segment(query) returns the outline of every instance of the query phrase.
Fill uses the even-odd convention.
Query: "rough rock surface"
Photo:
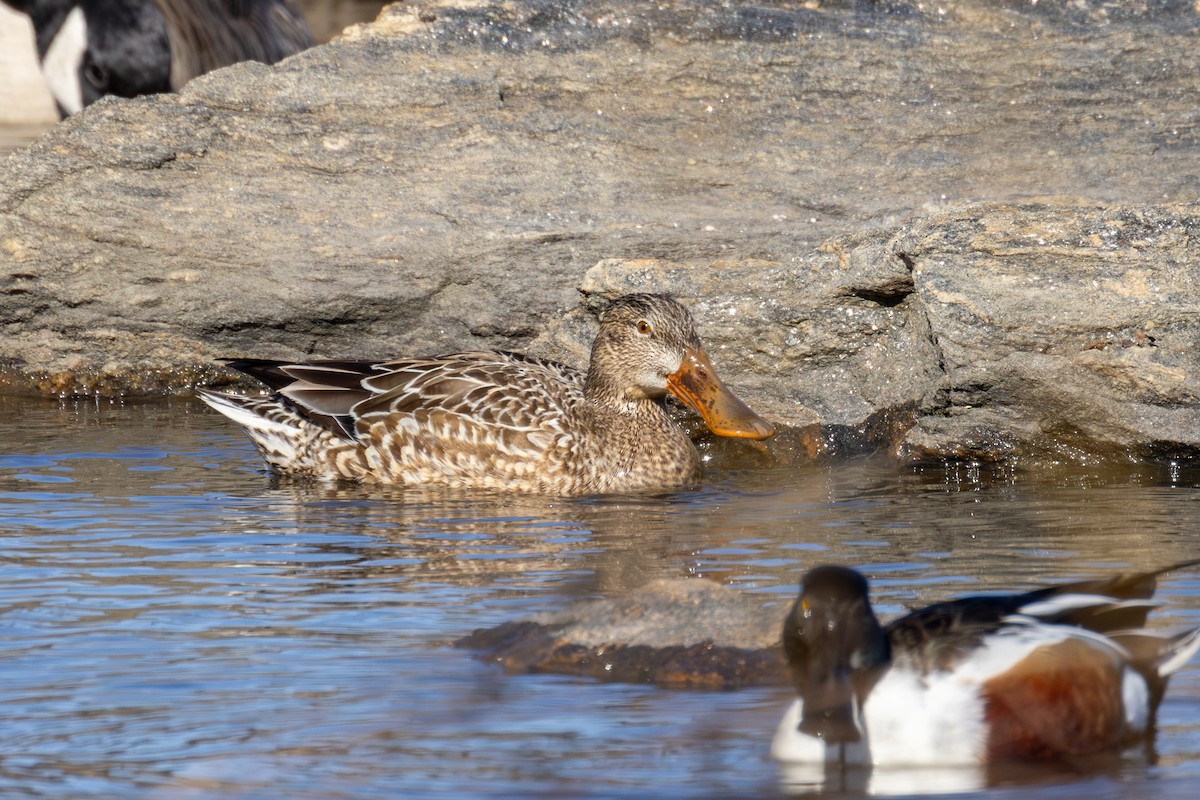
[[[603,298],[630,289],[672,291],[692,307],[718,368],[745,400],[792,429],[772,444],[777,459],[884,446],[908,458],[1038,456],[1194,457],[1200,453],[1195,356],[1200,223],[1199,61],[1192,57],[1200,15],[1192,3],[864,2],[638,3],[627,0],[437,0],[392,6],[375,22],[276,66],[242,65],[197,79],[179,95],[99,103],[0,163],[0,388],[13,393],[156,393],[227,378],[216,356],[389,356],[475,347],[521,348],[579,363]]]
[[[658,579],[623,597],[582,602],[568,609],[477,631],[459,641],[457,645],[481,651],[481,656],[513,672],[545,672],[586,675],[605,680],[652,683],[675,688],[725,689],[758,684],[785,684],[788,679],[780,641],[784,608],[764,603],[761,598],[703,580]]]
[[[933,333],[944,380],[935,404],[906,435],[902,446],[913,455],[946,453],[989,458],[1023,453],[1063,459],[1083,458],[1089,453],[1115,457],[1171,457],[1200,439],[1200,271],[1200,205],[1074,208],[1034,205],[963,209],[919,221],[893,241],[894,251],[913,266],[914,284]]]

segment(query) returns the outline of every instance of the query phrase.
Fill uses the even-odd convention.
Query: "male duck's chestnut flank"
[[[721,383],[701,345],[689,313],[675,301],[662,295],[636,294],[618,298],[603,312],[586,374],[557,362],[506,352],[475,352],[382,362],[230,360],[229,365],[266,383],[275,393],[256,397],[206,390],[199,393],[208,404],[244,427],[267,461],[279,471],[322,477],[411,485],[430,484],[564,494],[620,492],[677,487],[695,482],[701,474],[701,458],[687,435],[669,417],[661,403],[668,392],[698,412],[711,431],[720,435],[764,440],[775,429],[746,406]]]

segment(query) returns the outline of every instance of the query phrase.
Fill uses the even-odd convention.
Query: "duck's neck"
[[[589,371],[584,388],[584,397],[593,405],[613,413],[639,415],[652,413],[656,410],[662,411],[661,402],[649,398],[644,395],[638,396],[626,391],[602,374],[598,376]]]
[[[611,416],[618,420],[617,431],[635,429],[656,431],[660,436],[666,432],[671,432],[684,439],[686,435],[671,419],[663,406],[661,399],[652,399],[644,395],[635,396],[628,392],[623,392],[616,385],[604,380],[593,381],[590,373],[584,391],[584,397],[595,412],[605,416]]]
[[[584,394],[588,401],[600,407],[617,411],[626,403],[628,399],[619,382],[613,379],[610,368],[606,368],[605,364],[610,360],[607,353],[602,352],[598,342],[594,348],[584,382]]]
[[[598,462],[594,465],[609,483],[603,491],[622,491],[686,485],[698,479],[701,471],[700,456],[688,435],[670,418],[660,401],[644,397],[625,396],[605,381],[593,382],[590,372],[584,394],[594,421],[593,429],[601,441],[603,465]]]
[[[672,432],[676,438],[687,439],[686,435],[671,419],[663,407],[662,398],[651,398],[641,391],[612,380],[606,370],[596,368],[594,359],[584,384],[584,395],[589,404],[596,410],[605,415],[614,415],[623,421],[622,428],[651,429],[659,433]]]

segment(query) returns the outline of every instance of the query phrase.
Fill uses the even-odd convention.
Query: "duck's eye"
[[[649,322],[643,320],[639,320],[637,324],[637,330],[640,334],[645,335],[649,335],[652,331],[652,327]]]

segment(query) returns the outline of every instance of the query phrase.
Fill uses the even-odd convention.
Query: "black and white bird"
[[[108,94],[126,97],[178,90],[190,79],[215,69],[249,59],[271,64],[311,46],[311,35],[295,0],[0,0],[31,18],[35,32],[35,43],[44,78],[64,118]]]
[[[1,0],[10,6],[28,15],[33,23],[36,49],[47,85],[63,117],[73,114],[107,94],[129,97],[170,91],[170,48],[165,20],[153,0]]]
[[[1060,759],[1116,752],[1147,737],[1169,678],[1200,650],[1200,628],[1171,634],[1145,629],[1158,575],[1199,565],[1195,560],[1152,572],[1126,574],[1009,594],[966,597],[920,608],[885,625],[877,620],[869,602],[867,580],[854,569],[833,565],[815,567],[805,575],[799,597],[786,619],[782,640],[798,696],[778,728],[771,752],[780,762],[869,767],[926,767],[936,765],[983,765],[998,761]]]

